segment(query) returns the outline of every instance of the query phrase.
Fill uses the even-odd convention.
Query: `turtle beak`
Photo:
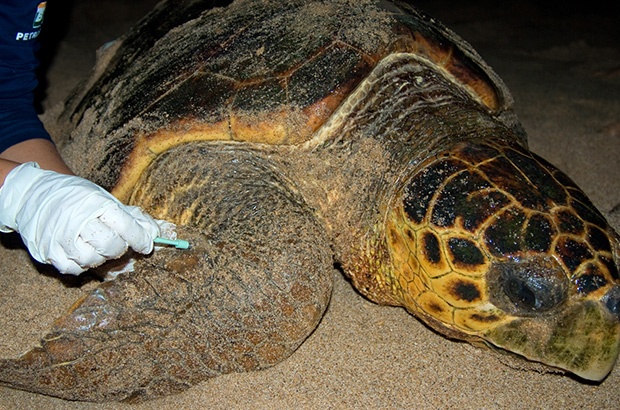
[[[613,367],[619,352],[620,338],[620,322],[618,316],[619,289],[615,287],[600,301],[588,300],[575,302],[566,306],[558,315],[535,317],[518,317],[511,321],[502,323],[486,332],[483,337],[491,344],[500,348],[520,355],[528,359],[568,371],[584,379],[595,381],[600,381],[606,377]]]

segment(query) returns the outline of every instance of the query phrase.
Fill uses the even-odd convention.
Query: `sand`
[[[0,387],[0,409],[245,409],[249,408],[308,409],[414,408],[419,409],[505,409],[509,408],[586,409],[617,408],[620,401],[620,365],[601,384],[586,384],[568,376],[516,369],[503,363],[497,354],[443,338],[421,324],[402,309],[377,306],[357,294],[339,272],[334,272],[335,288],[329,309],[318,328],[292,357],[270,369],[252,373],[227,375],[203,383],[184,393],[137,405],[76,403]],[[424,1],[416,3],[470,41],[505,81],[516,99],[516,110],[530,137],[531,148],[567,173],[581,186],[616,229],[620,229],[620,34],[617,23],[618,9],[589,3],[559,8],[536,5],[536,1],[491,2]],[[97,46],[118,36],[156,2],[152,1],[78,0],[71,2],[50,2],[47,18],[50,36],[46,46],[45,92],[42,96],[42,109],[50,111],[91,68]],[[34,267],[14,236],[3,236],[0,256],[3,262],[0,268],[0,351],[3,357],[16,355],[35,343],[44,333],[49,323],[86,289],[93,287],[93,282],[82,284],[79,280],[60,282],[53,270]]]

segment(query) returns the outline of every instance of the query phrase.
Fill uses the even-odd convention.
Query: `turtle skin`
[[[60,118],[56,141],[73,170],[112,191],[120,199],[177,224],[179,236],[192,242],[190,251],[163,249],[136,260],[133,272],[105,282],[76,302],[35,348],[16,359],[0,360],[0,382],[9,386],[73,400],[102,401],[138,401],[178,392],[218,374],[266,368],[287,358],[317,326],[330,300],[332,267],[336,262],[359,292],[379,304],[401,306],[445,336],[497,349],[593,380],[603,380],[616,362],[620,337],[619,237],[569,177],[527,149],[525,134],[512,108],[512,99],[504,84],[467,43],[441,24],[409,5],[384,1],[237,1],[227,7],[210,9],[208,1],[164,1],[123,37],[103,50],[91,77],[70,97]]]

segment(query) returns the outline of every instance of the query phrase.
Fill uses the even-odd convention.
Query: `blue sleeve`
[[[3,0],[0,4],[0,152],[18,143],[29,139],[38,138],[51,139],[40,121],[34,106],[34,90],[37,85],[36,69],[39,62],[36,54],[38,46],[37,38],[40,32],[46,3],[39,0]]]

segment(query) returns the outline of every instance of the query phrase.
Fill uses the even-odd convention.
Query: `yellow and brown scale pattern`
[[[604,231],[605,220],[570,179],[540,158],[516,145],[500,141],[491,141],[480,144],[461,143],[448,153],[429,159],[412,179],[392,212],[386,234],[393,268],[386,275],[393,292],[410,311],[425,318],[430,316],[453,326],[455,330],[471,334],[487,330],[489,323],[508,320],[510,315],[528,315],[528,308],[541,312],[551,309],[570,293],[582,297],[600,297],[611,288],[618,277],[609,240]],[[563,266],[570,282],[560,278],[550,283],[539,283],[550,288],[546,299],[531,301],[521,288],[514,291],[513,312],[500,309],[487,279],[496,263],[517,263],[522,259],[533,259],[545,263],[538,255],[549,255]],[[503,290],[512,296],[509,284]],[[608,306],[613,312],[619,308]]]

